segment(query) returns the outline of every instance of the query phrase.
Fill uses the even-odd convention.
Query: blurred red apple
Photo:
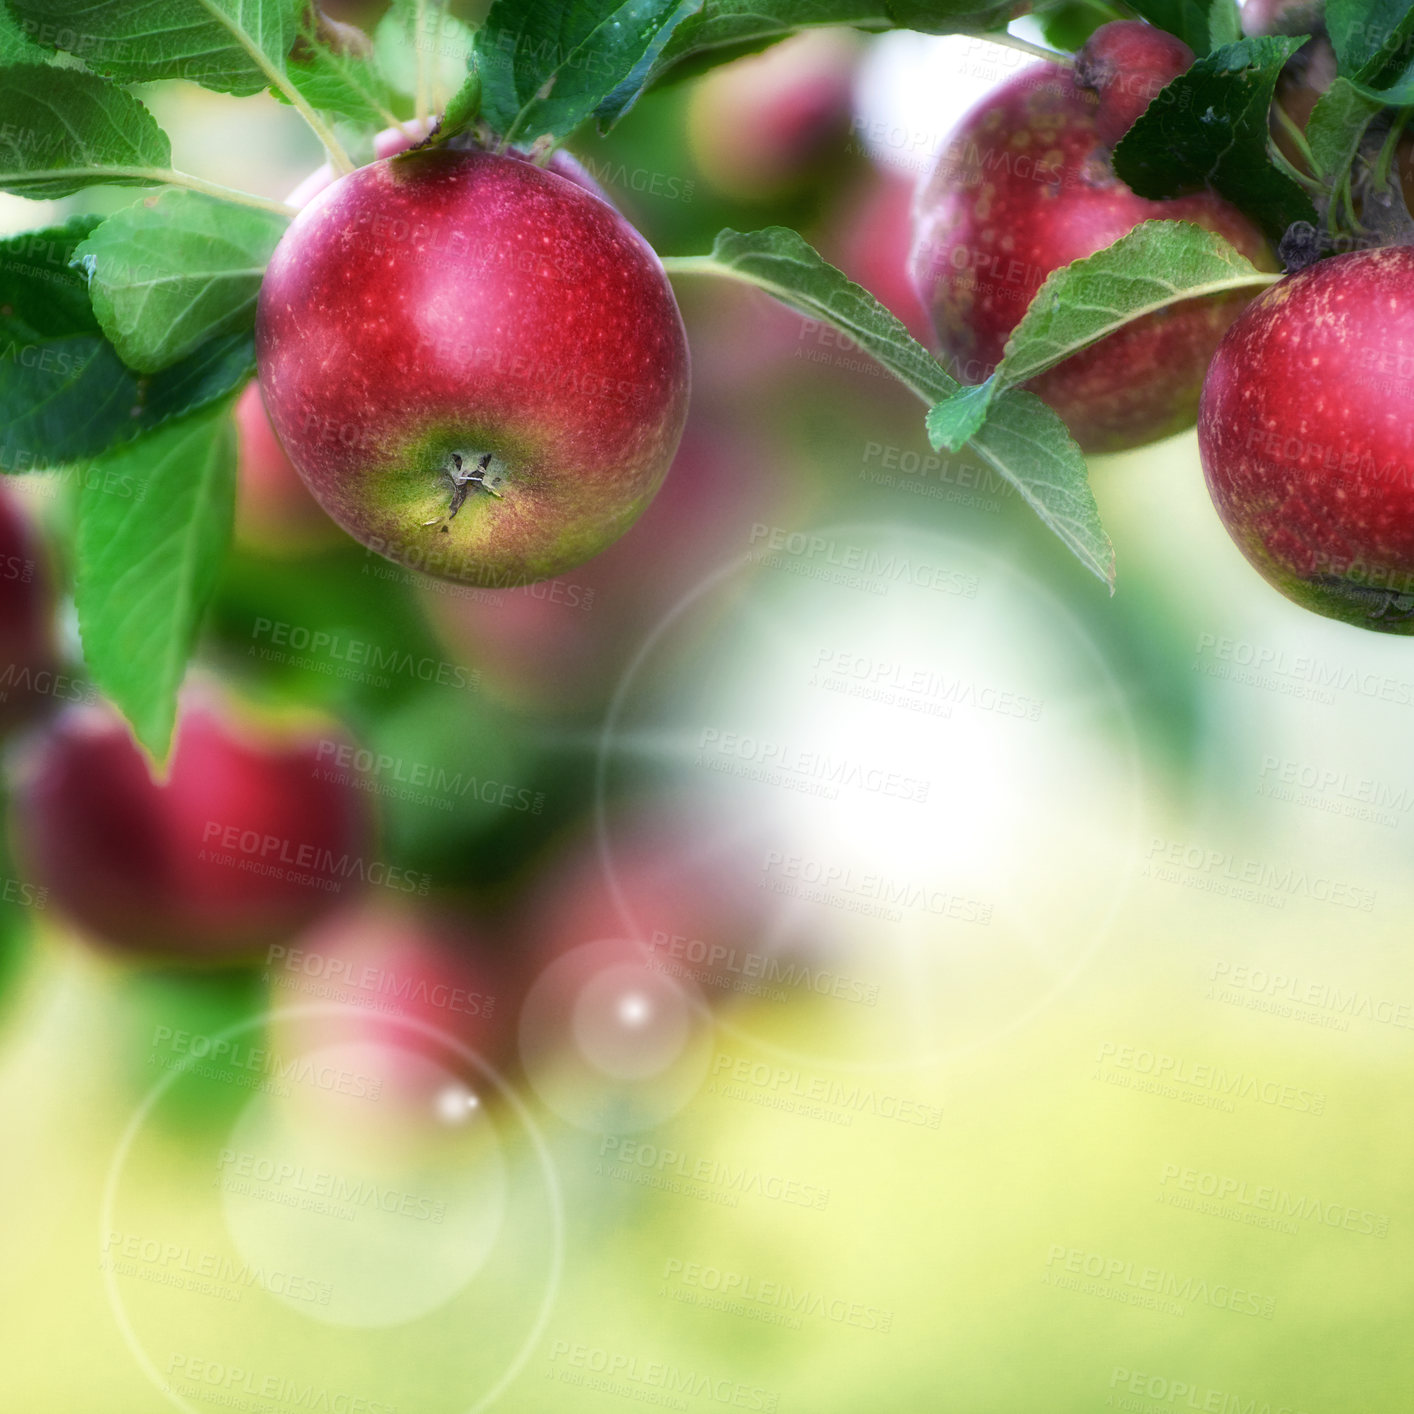
[[[1197,57],[1189,46],[1180,39],[1144,21],[1115,21],[1097,28],[1075,58],[1076,84],[1096,94],[1095,123],[1100,140],[1110,148],[1119,142],[1165,86],[1189,68]]]
[[[15,829],[18,851],[58,906],[86,933],[125,952],[198,960],[246,959],[296,932],[358,889],[368,869],[373,830],[365,796],[346,780],[327,777],[320,761],[337,734],[327,725],[258,723],[199,689],[185,693],[167,778],[158,782],[121,719],[107,707],[94,704],[67,709],[30,747],[19,763]]]
[[[9,492],[0,487],[0,733],[7,732],[31,718],[59,695],[59,683],[55,676],[55,651],[52,639],[52,593],[41,547],[24,511]]]
[[[502,1061],[505,1036],[515,1018],[502,997],[501,964],[478,929],[463,913],[441,903],[377,898],[335,911],[289,942],[270,946],[265,960],[275,1009],[271,1043],[285,1056],[334,1046],[361,1046],[384,1053],[386,1068],[396,1068],[398,1057],[411,1055],[430,1061],[474,1084],[479,1069],[457,1051],[462,1046],[493,1066]]]
[[[750,199],[782,195],[810,178],[829,157],[842,151],[849,127],[851,86],[861,47],[855,34],[841,29],[806,30],[765,50],[712,70],[694,87],[688,111],[688,134],[694,161],[706,179],[725,194]]]

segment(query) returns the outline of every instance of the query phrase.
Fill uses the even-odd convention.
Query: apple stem
[[[158,184],[179,187],[199,192],[225,202],[273,212],[288,217],[293,217],[299,213],[296,207],[206,180],[176,169],[164,168],[123,168],[108,169],[116,175],[144,178]]]
[[[1035,44],[1004,30],[987,32],[966,32],[970,37],[986,41],[1059,64],[1073,67],[1075,56]]]

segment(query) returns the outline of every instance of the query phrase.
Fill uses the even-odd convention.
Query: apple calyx
[[[447,533],[447,523],[454,519],[474,489],[498,499],[505,499],[502,490],[506,475],[505,464],[499,462],[494,453],[468,450],[454,450],[449,455],[441,476],[451,483],[452,493],[449,509],[446,515],[423,523],[428,526],[441,523],[442,533]]]

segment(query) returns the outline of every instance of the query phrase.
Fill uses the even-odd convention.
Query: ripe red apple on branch
[[[1266,242],[1249,220],[1210,191],[1159,202],[1138,197],[1114,174],[1106,135],[1124,131],[1140,98],[1187,67],[1193,55],[1169,36],[1140,23],[1120,22],[1097,29],[1073,70],[1057,64],[1035,64],[1002,85],[970,112],[951,136],[916,201],[912,275],[921,299],[930,312],[945,365],[964,383],[983,382],[1000,360],[1007,340],[1049,273],[1112,244],[1145,220],[1187,220],[1218,233],[1259,265],[1271,261]],[[1239,294],[1183,302],[1134,322],[1066,360],[1027,385],[1060,414],[1083,450],[1112,453],[1145,444],[1192,426],[1207,362],[1248,296]],[[1101,87],[1098,94],[1082,85],[1087,74]]]
[[[1414,634],[1414,248],[1398,247],[1347,254],[1319,262],[1261,295],[1234,324],[1217,351],[1203,391],[1198,438],[1208,486],[1220,515],[1240,549],[1266,579],[1294,602],[1346,623],[1390,633]]]
[[[320,764],[329,742],[343,737],[326,724],[269,725],[242,718],[234,709],[198,692],[187,692],[165,781],[158,781],[121,720],[106,707],[87,705],[66,710],[19,761],[16,846],[60,909],[96,940],[135,954],[202,960],[250,957],[298,930],[358,888],[374,834],[365,798],[352,784],[327,777]]]
[[[661,264],[646,242],[611,206],[568,179],[517,157],[429,148],[374,162],[319,193],[293,222],[274,255],[261,288],[257,324],[258,365],[264,400],[283,445],[320,504],[355,538],[389,558],[447,579],[485,587],[521,584],[564,572],[611,544],[645,509],[669,468],[686,417],[689,356],[680,316]]]

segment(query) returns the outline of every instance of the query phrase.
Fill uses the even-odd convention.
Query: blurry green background
[[[693,425],[675,476],[702,476],[706,503],[616,562],[645,602],[586,612],[594,671],[520,671],[458,628],[458,604],[338,538],[293,551],[248,534],[233,555],[199,656],[248,695],[327,708],[364,744],[542,793],[539,812],[380,800],[385,857],[434,878],[512,966],[562,857],[580,852],[632,916],[624,843],[641,809],[667,810],[678,849],[727,840],[751,906],[728,940],[740,957],[775,950],[863,986],[874,1001],[733,985],[709,1013],[689,1008],[646,1062],[605,1056],[583,1035],[547,1061],[509,1043],[475,1087],[486,1105],[472,1126],[367,1116],[325,1091],[256,1095],[227,1069],[172,1071],[175,1032],[259,1043],[272,999],[261,971],[191,974],[115,961],[76,939],[53,910],[2,905],[0,955],[1,1408],[55,1414],[78,1410],[591,1411],[634,1405],[810,1411],[1394,1411],[1409,1405],[1414,966],[1408,957],[1414,668],[1404,643],[1306,616],[1271,592],[1242,561],[1210,509],[1192,436],[1092,465],[1092,482],[1120,559],[1113,600],[1002,486],[928,451],[920,408],[832,336],[745,294],[684,283],[679,291],[696,367]],[[694,85],[647,97],[611,137],[570,144],[662,253],[701,252],[721,226],[796,225],[861,279],[899,259],[907,238],[875,210],[907,165],[879,166],[847,130],[792,189],[731,193],[689,142]],[[320,158],[298,120],[278,103],[159,85],[146,96],[177,139],[176,165],[282,197]],[[251,654],[260,617],[408,647],[480,672],[474,694],[407,681],[359,683]],[[861,590],[818,576],[828,552],[792,552],[794,532],[932,567],[971,593],[878,580]],[[867,663],[1010,692],[1038,710],[926,709],[928,689],[851,693],[849,665]],[[368,1207],[347,1218],[290,1206],[317,1173],[352,1172],[446,1212],[441,1222]],[[800,790],[802,754],[821,752],[926,782],[926,801],[860,789],[832,801]],[[229,1183],[236,1153],[274,1154],[292,1167],[280,1195],[257,1199]],[[61,203],[2,202],[3,230],[35,228],[69,209],[117,209],[129,192]],[[67,507],[40,485],[27,495],[62,557]],[[782,783],[742,773],[764,742],[795,760]],[[327,1299],[279,1293],[250,1269],[302,1273]],[[913,902],[871,910],[868,880],[883,878]],[[977,56],[957,42],[932,54],[964,77]],[[810,892],[816,868],[833,869],[834,890]]]

